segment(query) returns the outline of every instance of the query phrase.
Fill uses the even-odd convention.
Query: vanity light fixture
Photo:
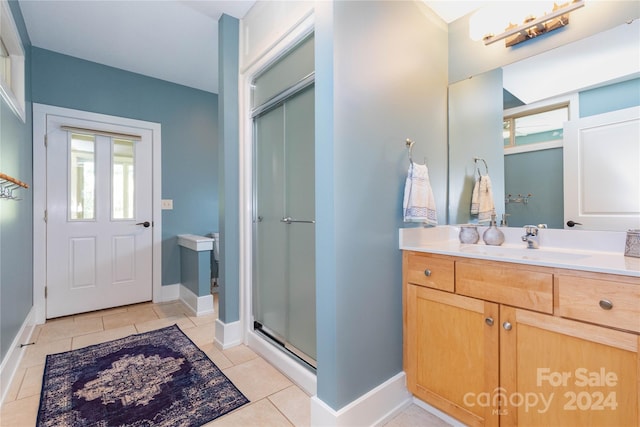
[[[552,11],[545,13],[540,17],[536,17],[532,15],[528,16],[521,25],[510,24],[503,33],[497,35],[491,34],[485,35],[483,39],[485,45],[491,44],[500,40],[505,39],[505,47],[509,47],[565,26],[569,23],[569,13],[584,6],[585,0],[574,0],[567,3],[561,4],[554,3]]]

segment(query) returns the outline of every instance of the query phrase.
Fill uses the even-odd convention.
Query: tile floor
[[[213,345],[215,315],[196,317],[190,315],[188,308],[179,302],[160,304],[146,303],[55,319],[36,327],[32,339],[35,344],[27,347],[19,368],[12,382],[0,412],[0,427],[26,427],[35,425],[37,414],[46,354],[67,351],[171,325],[176,323],[194,343],[199,346],[251,402],[235,411],[208,423],[208,427],[237,426],[310,426],[310,407],[309,396],[249,348],[243,345],[221,351]],[[447,424],[415,405],[412,405],[384,426],[389,427],[446,426]]]

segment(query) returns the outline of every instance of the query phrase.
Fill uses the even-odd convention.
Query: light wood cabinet
[[[640,422],[640,337],[636,330],[640,305],[640,285],[635,279],[622,276],[579,272],[550,268],[431,255],[406,251],[403,256],[404,305],[404,359],[408,388],[417,397],[471,426],[638,426]],[[443,291],[441,285],[419,277],[416,269],[408,275],[410,259],[416,265],[416,259],[429,266],[430,277],[443,277],[443,272],[453,267],[453,287]],[[613,308],[600,307],[600,299],[612,300]]]

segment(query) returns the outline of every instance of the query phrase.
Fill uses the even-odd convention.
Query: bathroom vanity
[[[507,245],[496,247],[458,243],[458,226],[401,229],[400,247],[403,251],[404,361],[408,390],[418,398],[470,426],[558,426],[583,425],[639,426],[640,400],[640,258],[624,257],[624,233],[544,230],[540,249],[527,249],[517,242],[523,230],[506,228]]]

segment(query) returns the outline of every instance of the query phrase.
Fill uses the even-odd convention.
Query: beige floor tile
[[[102,318],[99,317],[95,318],[86,318],[76,321],[71,318],[71,321],[57,322],[51,323],[47,322],[41,329],[38,339],[38,343],[44,342],[48,342],[57,340],[100,331],[104,330],[102,320]]]
[[[76,322],[86,318],[90,318],[101,317],[114,314],[123,313],[127,311],[127,306],[123,307],[118,307],[109,309],[94,311],[89,312],[80,314],[73,316]]]
[[[214,312],[214,313],[198,316],[194,316],[190,315],[189,318],[197,325],[213,324],[216,320],[218,317],[218,313],[216,308]]]
[[[171,302],[169,303],[157,304],[152,307],[160,319],[161,318],[170,317],[174,317],[183,315],[187,316],[191,314],[191,310],[187,306],[181,302]]]
[[[231,413],[224,416],[204,426],[210,427],[289,427],[293,425],[267,400],[265,399],[244,406]]]
[[[138,333],[136,329],[133,325],[129,325],[119,328],[106,330],[101,332],[74,337],[72,343],[72,347],[74,350],[88,346],[105,342],[121,338]]]
[[[413,427],[417,426],[432,427],[450,427],[450,424],[414,404],[412,404],[388,423],[383,425],[386,427]]]
[[[135,326],[138,332],[140,333],[149,331],[159,329],[177,324],[179,328],[183,331],[190,328],[194,328],[196,325],[193,324],[189,318],[183,315],[178,316],[167,317],[140,323],[136,323]]]
[[[7,391],[5,395],[4,402],[8,402],[16,400],[26,372],[26,368],[18,368],[15,373],[8,387]]]
[[[30,397],[3,404],[0,413],[0,426],[5,427],[29,427],[34,426],[36,423],[40,395]]]
[[[212,343],[204,345],[200,345],[199,347],[214,363],[218,368],[222,370],[233,366],[233,363]]]
[[[237,365],[256,358],[259,357],[255,352],[245,345],[241,344],[227,349],[221,352],[235,365]]]
[[[207,324],[187,329],[182,331],[197,345],[200,346],[209,344],[214,342],[215,334],[215,329],[213,324]]]
[[[137,305],[128,309],[126,312],[113,314],[105,316],[102,318],[105,330],[119,328],[124,326],[136,324],[158,319],[159,317],[150,305],[144,306]]]
[[[30,367],[27,369],[20,387],[17,399],[21,399],[32,396],[39,396],[42,388],[42,383],[44,371],[44,364]]]
[[[251,401],[256,401],[291,386],[292,382],[267,362],[260,358],[256,358],[244,363],[222,370],[225,374],[242,392]]]
[[[21,362],[20,366],[24,368],[44,364],[46,359],[46,355],[63,352],[71,350],[72,338],[64,338],[66,339],[48,342],[38,342],[32,345],[28,346]]]
[[[272,395],[268,398],[289,420],[294,425],[297,427],[305,427],[311,425],[310,403],[310,397],[298,387],[293,385],[285,389]]]

